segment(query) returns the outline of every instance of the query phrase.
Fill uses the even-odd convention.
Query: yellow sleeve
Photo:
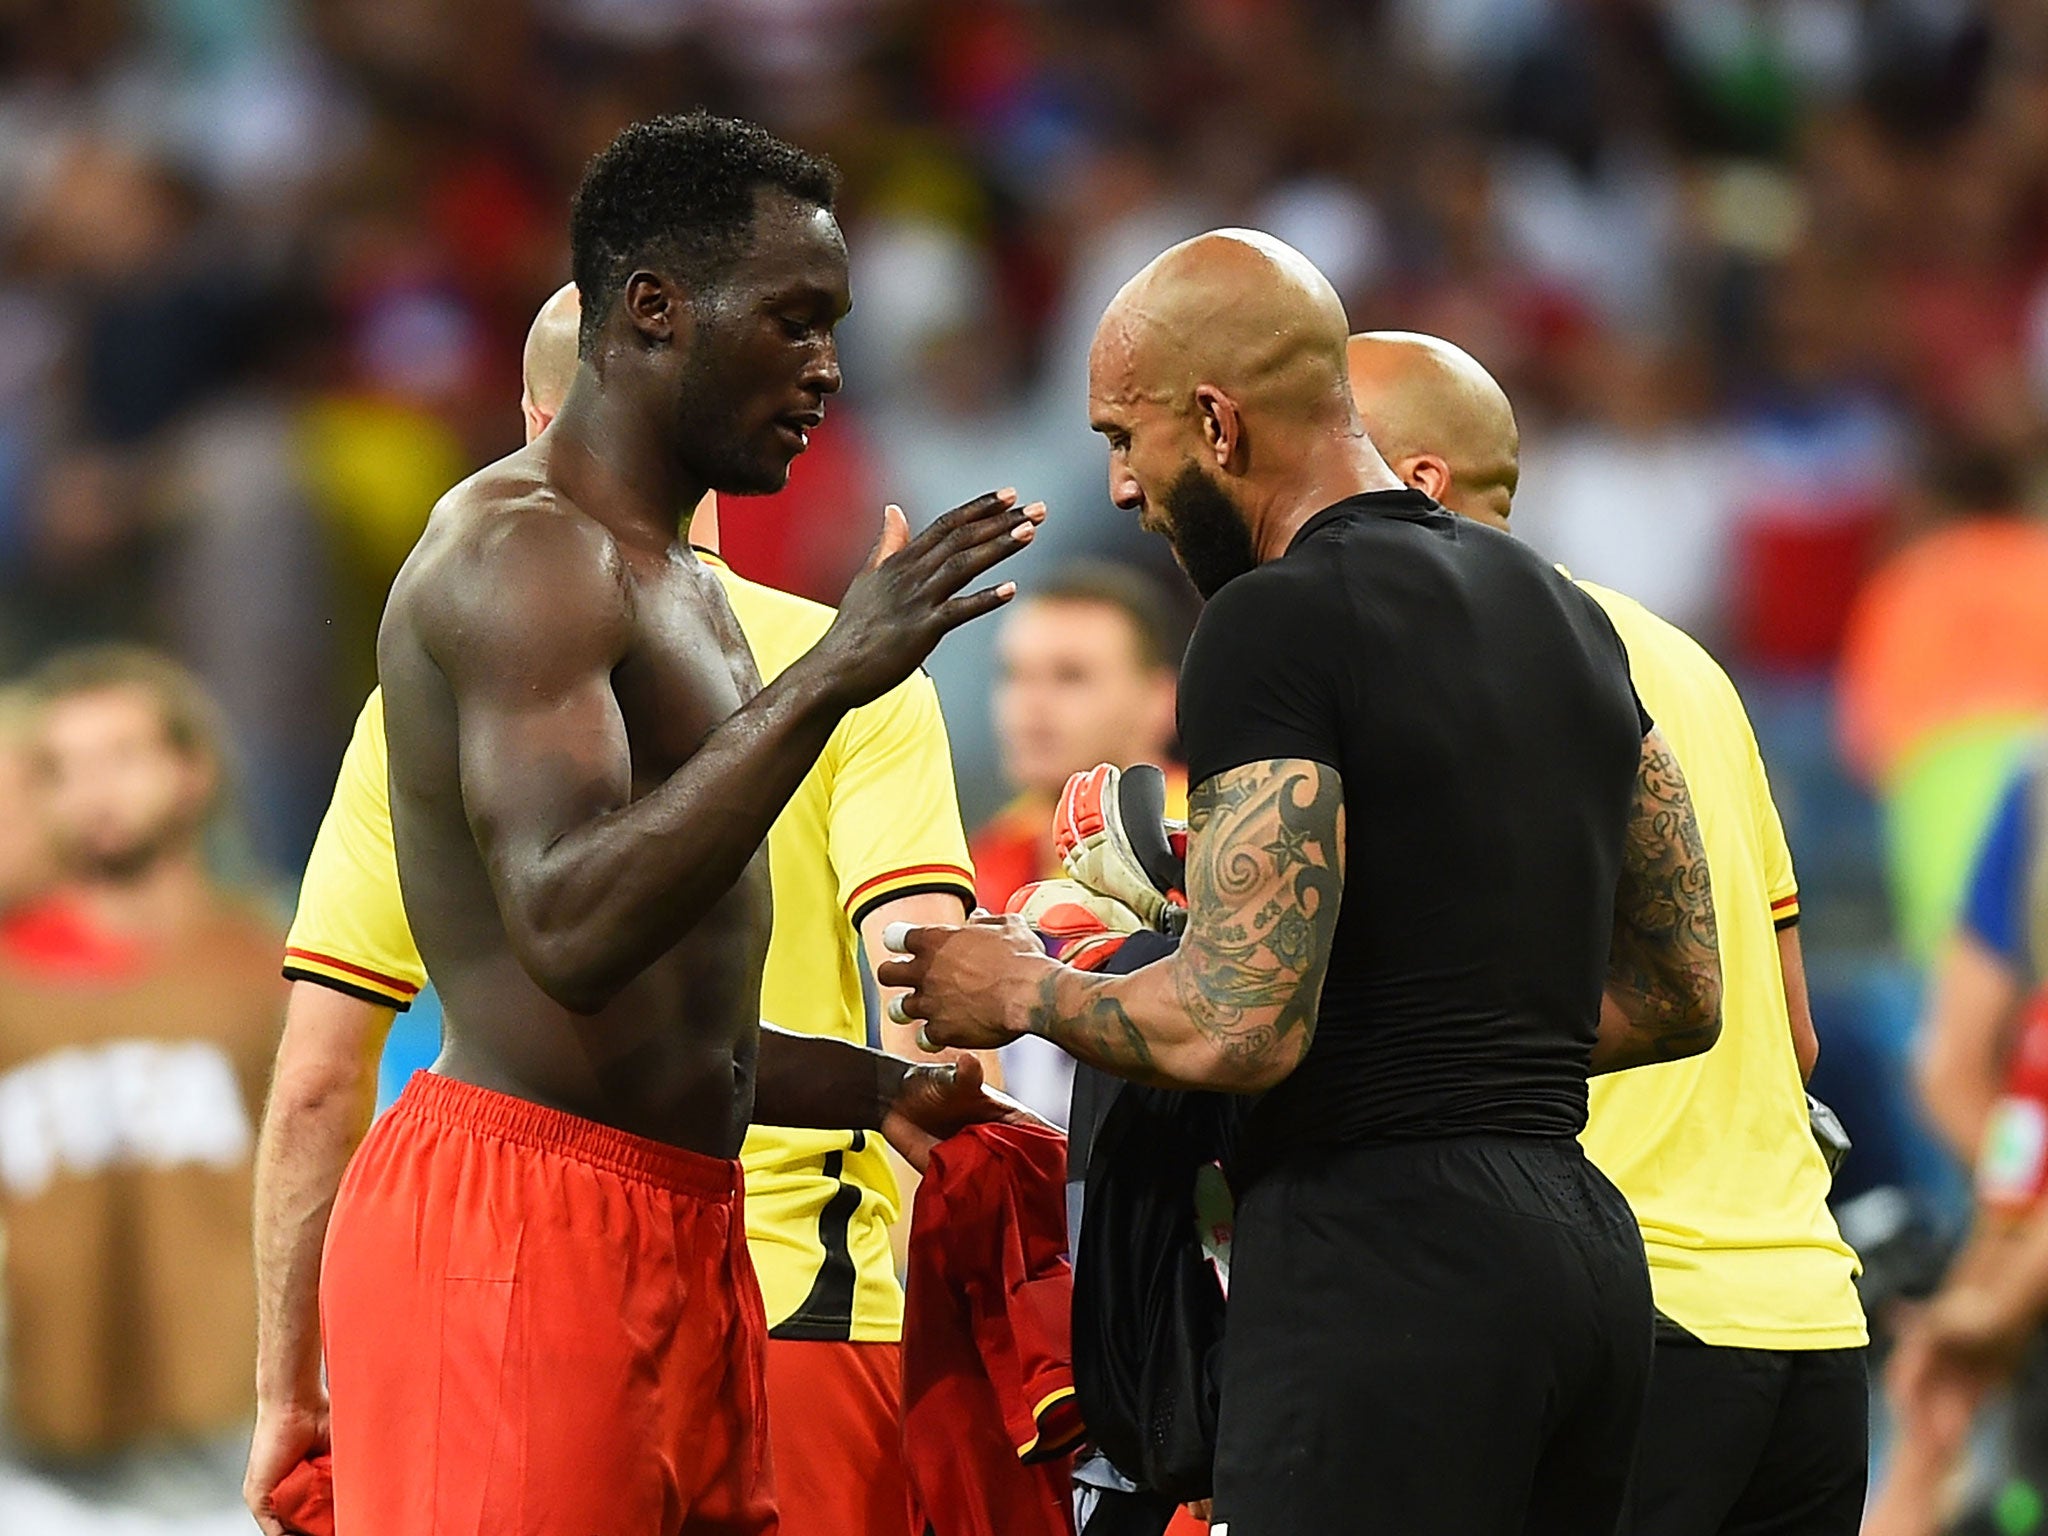
[[[291,979],[315,982],[377,1004],[405,1010],[426,982],[425,970],[408,927],[400,894],[388,799],[386,752],[381,694],[373,692],[357,721],[305,872],[295,916],[287,940],[284,974]]]
[[[947,734],[934,686],[921,670],[889,693],[847,714],[835,745],[835,771],[828,827],[829,850],[841,905],[857,930],[864,915],[878,904],[902,895],[935,891],[958,893],[968,910],[974,905],[974,878],[957,801]]]
[[[1790,851],[1753,733],[1749,733],[1748,743],[1751,766],[1751,792],[1766,885],[1774,926],[1781,928],[1797,920],[1799,915],[1798,890]]]

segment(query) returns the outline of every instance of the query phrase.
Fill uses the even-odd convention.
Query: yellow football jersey
[[[956,893],[971,907],[974,884],[952,776],[950,749],[934,688],[921,671],[882,698],[846,714],[771,831],[768,841],[775,919],[762,985],[762,1017],[784,1028],[859,1042],[867,1037],[856,925],[868,910],[899,895],[935,890]],[[756,1127],[743,1146],[750,1248],[775,1337],[870,1341],[899,1338],[903,1308],[886,1231],[901,1201],[880,1138],[860,1132]],[[286,973],[394,1007],[406,1007],[426,980],[401,905],[390,825],[381,696],[373,693],[359,719],[306,873],[287,951]],[[709,555],[766,681],[815,643],[832,621],[832,609],[746,580]]]
[[[1581,581],[1608,614],[1627,648],[1636,690],[1686,773],[1712,877],[1723,971],[1723,1033],[1713,1049],[1694,1058],[1595,1077],[1584,1148],[1627,1197],[1641,1224],[1658,1311],[1710,1345],[1780,1350],[1845,1348],[1867,1343],[1865,1321],[1853,1281],[1859,1265],[1825,1205],[1831,1182],[1811,1131],[1791,1034],[1775,928],[1797,916],[1797,891],[1791,859],[1746,712],[1725,673],[1693,639],[1624,595]]]

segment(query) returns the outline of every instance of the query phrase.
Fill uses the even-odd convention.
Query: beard
[[[1193,462],[1189,462],[1164,489],[1159,500],[1167,537],[1178,563],[1204,599],[1210,598],[1231,580],[1254,569],[1260,561],[1249,528],[1225,491]]]
[[[737,495],[770,495],[782,490],[794,458],[772,426],[742,421],[729,385],[722,385],[705,359],[706,349],[700,349],[679,380],[674,425],[681,463],[712,490]]]

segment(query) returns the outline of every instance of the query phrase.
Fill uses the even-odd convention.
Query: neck
[[[185,851],[163,856],[141,873],[126,879],[88,877],[65,883],[64,894],[86,910],[97,926],[128,937],[146,938],[171,934],[183,928],[206,903],[211,887],[196,852]]]
[[[623,386],[630,362],[616,350],[609,359],[616,383],[607,388],[589,363],[580,368],[556,417],[540,443],[550,478],[559,483],[580,510],[630,542],[665,546],[688,539],[692,512],[709,488],[679,463],[669,445],[670,435],[650,401]]]
[[[1251,526],[1260,564],[1282,557],[1304,524],[1331,505],[1358,494],[1403,488],[1403,484],[1361,429],[1323,431],[1276,455],[1276,461],[1290,465],[1288,476],[1256,499]]]

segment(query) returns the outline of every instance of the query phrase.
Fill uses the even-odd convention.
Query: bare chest
[[[694,560],[679,559],[634,570],[634,646],[614,673],[613,684],[631,747],[636,794],[665,779],[695,753],[707,736],[760,691],[762,685],[752,653],[715,575]]]

